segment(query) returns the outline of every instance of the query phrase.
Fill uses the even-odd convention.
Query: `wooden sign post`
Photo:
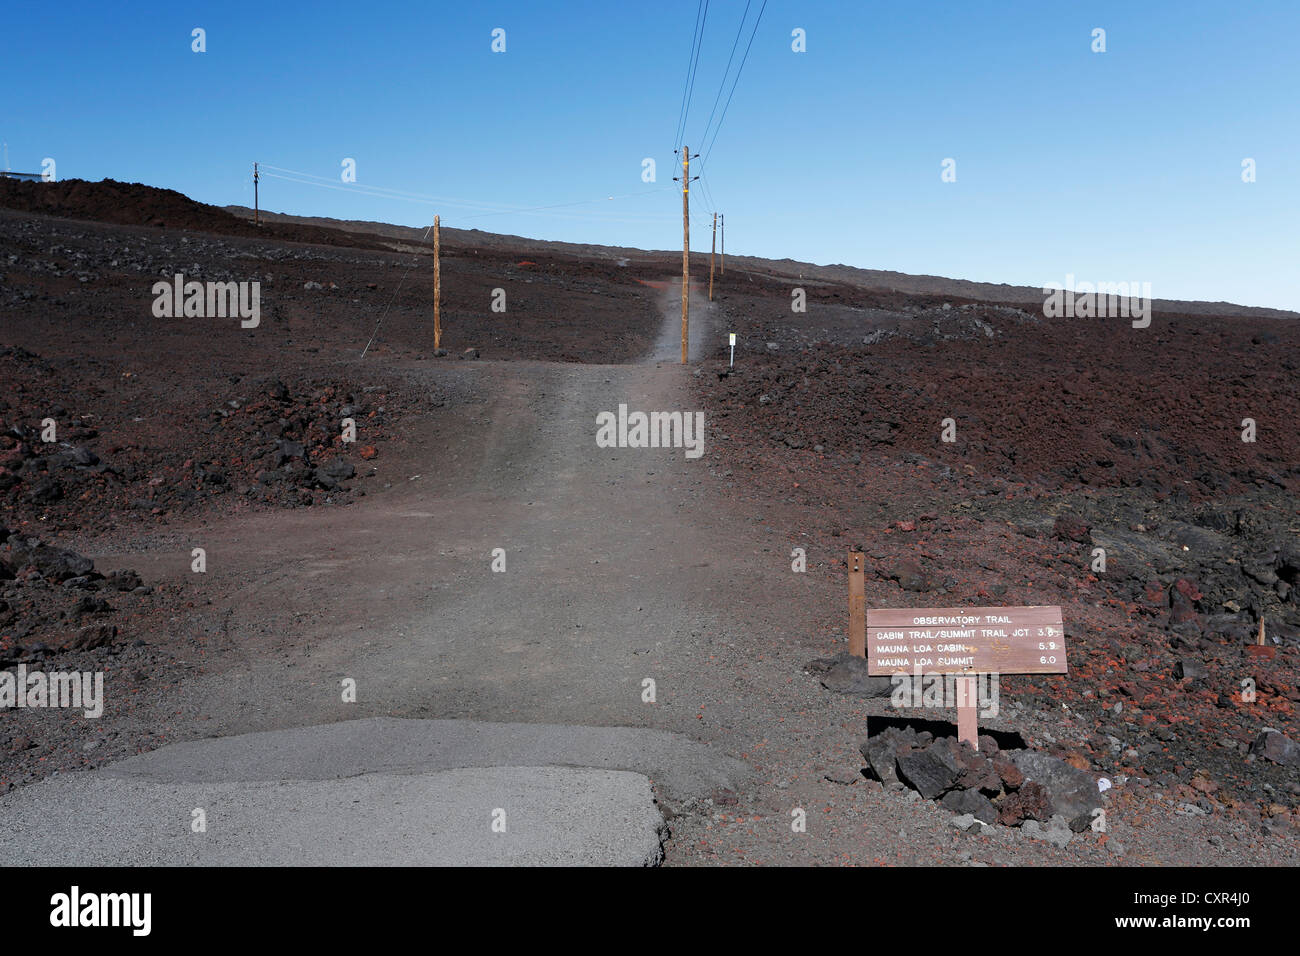
[[[1064,674],[1068,672],[1061,608],[1057,606],[892,609],[867,610],[864,627],[861,610],[863,590],[863,554],[849,553],[850,654],[867,658],[869,676],[905,675],[910,679],[928,675],[955,675],[959,737],[978,749],[976,678],[978,674]]]
[[[861,657],[865,655],[866,640],[865,617],[865,601],[864,556],[859,553],[850,553],[849,558],[849,651],[851,655]]]

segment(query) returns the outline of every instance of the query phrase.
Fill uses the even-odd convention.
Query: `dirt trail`
[[[670,674],[696,669],[724,577],[717,574],[719,548],[692,516],[708,457],[687,462],[681,449],[599,449],[594,441],[598,411],[684,409],[686,370],[668,363],[615,366],[533,363],[461,363],[410,369],[412,376],[452,375],[476,380],[487,404],[457,409],[454,426],[421,424],[407,461],[384,463],[395,485],[348,509],[261,514],[193,534],[193,545],[208,549],[208,571],[201,583],[248,665],[202,682],[200,700],[220,733],[375,715],[447,716],[601,724],[656,725],[655,709],[641,702],[641,679],[657,677],[662,699],[681,695]],[[341,704],[339,686],[344,676],[358,681],[358,704]],[[506,573],[490,570],[495,548],[506,551]],[[231,679],[242,686],[240,699],[230,700]]]
[[[179,577],[212,603],[200,615],[225,635],[212,644],[218,656],[182,693],[159,701],[159,714],[189,713],[194,733],[211,736],[374,716],[445,717],[685,730],[701,738],[701,707],[711,706],[733,681],[717,677],[717,644],[736,645],[736,612],[767,605],[797,583],[779,552],[764,556],[759,542],[740,549],[730,532],[746,530],[713,509],[707,433],[704,457],[687,461],[683,449],[600,449],[594,443],[598,411],[691,411],[687,384],[694,369],[677,364],[681,325],[678,287],[671,284],[663,296],[663,345],[641,363],[617,366],[530,362],[422,363],[404,370],[413,378],[454,382],[482,398],[419,421],[401,460],[382,462],[391,486],[347,508],[265,513],[174,534],[174,550],[118,556],[155,580]],[[709,338],[708,303],[693,288],[691,354],[698,355]],[[193,546],[207,549],[208,573],[192,576],[183,558]],[[340,681],[356,680],[358,703],[342,703]],[[644,679],[655,680],[657,704],[642,702]],[[506,551],[506,572],[490,570],[496,547]],[[764,600],[754,604],[754,580],[765,573]]]
[[[694,363],[718,348],[718,333],[716,315],[712,304],[707,301],[707,280],[699,283],[692,282],[688,312],[688,359]],[[681,279],[669,279],[660,297],[660,309],[663,316],[663,325],[650,358],[655,363],[681,363]]]

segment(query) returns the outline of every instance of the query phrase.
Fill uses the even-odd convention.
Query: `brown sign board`
[[[921,674],[1067,674],[1066,651],[1060,606],[1035,606],[1025,607],[930,608],[926,609],[870,609],[867,613],[866,655],[869,676],[888,676],[896,673]]]

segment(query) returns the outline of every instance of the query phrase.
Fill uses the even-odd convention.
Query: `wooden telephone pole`
[[[440,349],[441,328],[440,323],[440,217],[435,214],[433,227],[434,239],[434,319],[435,353]]]
[[[718,216],[714,212],[713,219],[713,238],[710,259],[709,301],[713,301],[714,262],[714,258],[717,248],[717,234]]]
[[[682,318],[681,363],[686,365],[688,358],[688,311],[689,283],[689,184],[691,180],[689,173],[689,162],[692,157],[688,147],[683,146],[682,154],[683,212],[684,241],[683,248],[682,293]]]
[[[681,363],[686,365],[688,352],[688,306],[689,284],[689,151],[685,146],[683,152],[683,213],[684,235],[681,311],[682,316],[681,331]]]
[[[725,215],[721,216],[722,222],[722,237],[721,244],[720,267],[720,274],[725,275]]]
[[[255,205],[255,226],[260,226],[260,218],[258,194],[258,186],[259,180],[258,163],[255,161],[254,168]]]

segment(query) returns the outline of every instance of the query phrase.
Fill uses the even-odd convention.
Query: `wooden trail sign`
[[[932,608],[926,609],[872,609],[867,612],[866,654],[869,675],[876,676],[902,672],[970,675],[980,673],[1017,674],[1039,674],[1068,673],[1060,606]]]
[[[897,609],[869,609],[863,622],[864,554],[849,552],[849,645],[852,656],[866,656],[869,676],[957,675],[958,679],[958,737],[978,748],[976,674],[1064,674],[1068,672],[1061,607],[1055,606]]]

